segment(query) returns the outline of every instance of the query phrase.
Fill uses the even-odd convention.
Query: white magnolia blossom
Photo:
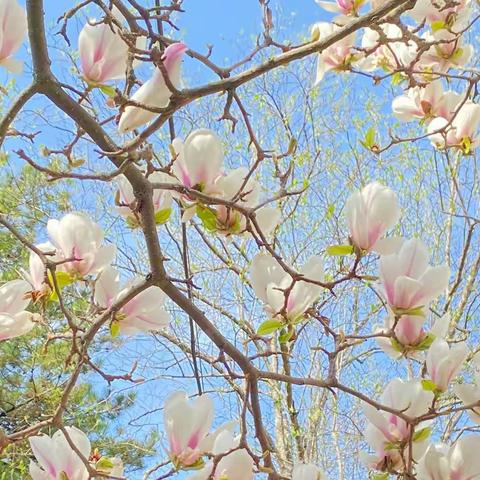
[[[120,214],[125,218],[132,227],[138,227],[141,223],[137,203],[132,186],[128,180],[124,175],[119,175],[116,182],[118,187],[116,199],[117,209]],[[173,196],[172,191],[159,189],[154,189],[152,199],[156,221],[158,225],[166,222],[170,216],[172,209]],[[175,184],[175,178],[163,172],[153,172],[147,179],[152,183],[160,183]]]
[[[477,368],[474,375],[474,384],[465,383],[459,384],[455,384],[453,388],[455,393],[460,399],[466,407],[474,404],[479,403],[479,406],[475,406],[468,410],[468,413],[472,421],[476,423],[476,424],[480,424],[480,369],[478,365],[478,358],[474,356],[474,360],[476,360]]]
[[[46,280],[46,267],[41,258],[32,250],[29,257],[29,268],[28,272],[22,271],[24,277],[30,284],[32,289],[31,294],[33,300],[36,300],[45,296],[51,293],[52,287]],[[49,242],[45,242],[37,245],[36,248],[42,252],[48,254],[47,258],[51,261],[59,261],[55,254],[55,248],[53,244]]]
[[[403,450],[405,443],[409,440],[411,433],[409,424],[399,416],[389,412],[378,410],[370,404],[364,403],[363,410],[369,422],[365,431],[365,440],[376,453],[372,455],[363,453],[360,458],[367,467],[374,469],[382,470],[386,467],[402,471],[403,465],[402,454],[408,456],[408,449]],[[424,390],[421,382],[416,380],[405,381],[397,378],[389,383],[385,389],[379,403],[385,406],[402,412],[410,418],[416,418],[428,412],[435,395],[430,391]],[[428,431],[428,423],[422,422],[415,427],[415,433],[426,431],[425,435],[421,434],[412,445],[413,460],[418,460],[424,453],[428,446]]]
[[[458,68],[465,67],[469,62],[474,54],[474,50],[472,45],[465,44],[463,37],[455,35],[446,30],[439,30],[432,34],[428,32],[424,35],[424,41],[434,43],[428,51],[422,54],[420,61],[420,67],[422,70],[445,73],[451,68]]]
[[[291,277],[271,255],[259,252],[253,259],[249,270],[252,287],[257,297],[264,302],[266,311],[271,318],[283,313],[289,320],[296,320],[302,317],[319,297],[322,291],[322,286],[302,280],[298,280],[291,289],[293,281]],[[318,256],[312,256],[298,272],[308,279],[320,282],[324,281],[324,273],[323,260]]]
[[[227,432],[231,433],[236,426],[236,422],[229,422],[219,427],[216,431],[209,433],[211,428],[214,416],[214,407],[212,399],[207,395],[202,395],[189,402],[187,393],[178,391],[170,395],[165,402],[164,409],[164,426],[169,442],[169,455],[175,465],[179,467],[188,467],[197,463],[204,454],[213,452],[217,438]]]
[[[402,39],[403,35],[399,27],[393,24],[385,23],[380,26],[388,41],[387,44],[380,44],[381,40],[378,32],[369,28],[365,28],[361,43],[361,47],[369,52],[365,57],[358,62],[358,65],[362,70],[371,71],[378,69],[383,69],[389,71],[395,71],[401,68],[409,67],[415,59],[417,55],[417,45],[412,41],[405,43]]]
[[[357,15],[359,10],[366,1],[367,0],[339,0],[331,1],[315,0],[318,5],[324,9],[332,13],[338,13],[342,15]]]
[[[166,107],[169,103],[172,92],[165,80],[163,73],[159,68],[155,68],[153,76],[138,89],[130,99],[148,107],[159,108]],[[162,62],[171,84],[173,87],[178,88],[180,84],[181,70],[181,61],[183,56],[187,49],[185,44],[180,42],[171,44],[166,48],[162,58]],[[119,120],[118,131],[121,133],[129,132],[149,122],[159,114],[138,106],[128,105]]]
[[[35,315],[25,310],[29,305],[31,296],[30,294],[31,288],[28,282],[19,279],[10,281],[0,286],[0,341],[20,336],[25,334],[32,330],[35,325]]]
[[[178,138],[174,139],[172,145],[175,151],[176,155],[172,168],[172,172],[182,185],[190,189],[194,189],[209,195],[214,195],[220,193],[216,184],[217,179],[220,177],[224,160],[222,142],[216,133],[207,129],[198,129],[189,134],[184,142]]]
[[[216,183],[218,189],[225,200],[233,200],[236,196],[238,199],[235,203],[239,206],[245,208],[252,208],[257,206],[260,202],[261,185],[250,176],[246,182],[249,171],[246,167],[240,167],[219,178]],[[245,232],[247,223],[247,219],[243,214],[236,210],[220,204],[216,209],[216,213],[218,232],[227,234],[234,233],[240,234]],[[280,220],[280,212],[276,207],[266,206],[256,210],[256,220],[261,231],[265,236],[269,236],[278,224]]]
[[[69,480],[89,480],[89,474],[85,464],[76,452],[71,447],[67,439],[62,431],[58,430],[52,437],[45,435],[34,436],[29,439],[30,445],[33,453],[38,463],[31,461],[29,472],[33,480],[62,480],[66,478]],[[66,427],[65,429],[70,440],[85,458],[88,459],[91,452],[91,445],[87,436],[81,431],[74,427]]]
[[[413,310],[422,310],[415,314],[422,314],[431,301],[440,295],[447,287],[451,269],[446,264],[435,267],[428,266],[429,252],[425,244],[420,239],[412,239],[405,242],[397,253],[380,257],[380,277],[385,298],[393,311],[397,313],[411,314]]]
[[[395,98],[392,103],[392,109],[394,114],[399,120],[404,121],[421,120],[425,122],[429,122],[435,117],[442,117],[446,119],[451,119],[463,97],[458,93],[451,91],[444,92],[440,79],[427,84],[425,87],[415,87],[407,90],[405,94]]]
[[[117,325],[120,332],[127,334],[133,334],[142,331],[157,331],[168,326],[170,319],[170,315],[164,310],[165,295],[159,287],[155,286],[151,286],[136,295],[124,305],[115,313],[113,321],[116,327]],[[97,305],[102,308],[106,309],[111,307],[115,302],[137,286],[142,279],[137,277],[127,283],[123,289],[120,288],[120,282],[119,273],[112,267],[108,266],[103,269],[95,284],[95,293],[94,298]]]
[[[419,25],[425,21],[432,25],[436,29],[443,29],[448,27],[451,30],[457,32],[465,27],[472,13],[469,7],[471,0],[455,0],[455,3],[448,0],[418,0],[413,8],[407,11],[408,15],[412,17]]]
[[[110,80],[125,78],[127,74],[129,55],[129,46],[121,36],[118,28],[113,22],[109,23],[100,23],[97,19],[93,19],[84,26],[79,35],[78,44],[81,67],[84,79],[91,85],[103,84]],[[146,48],[146,37],[138,37],[136,43],[136,48],[142,50]],[[116,18],[119,23],[124,23],[125,19],[115,7],[111,13]],[[134,67],[140,62],[133,62]]]
[[[20,47],[27,33],[27,18],[25,10],[20,6],[16,0],[0,0],[0,65],[14,73],[21,73],[23,69],[23,62],[18,60],[11,57]]]
[[[437,389],[442,392],[447,390],[450,383],[456,376],[459,372],[468,356],[469,350],[465,342],[458,343],[450,347],[444,339],[437,338],[432,344],[427,354],[426,361],[427,372],[431,380],[434,382]]]
[[[324,473],[320,468],[313,464],[299,463],[294,465],[292,473],[292,480],[326,480],[326,477]]]
[[[47,224],[47,229],[50,239],[56,250],[56,257],[60,260],[65,261],[56,269],[66,272],[73,278],[83,278],[90,274],[97,273],[112,262],[116,252],[116,247],[113,245],[103,245],[104,235],[102,228],[82,213],[75,212],[65,215],[61,220],[49,220]]]
[[[431,122],[428,128],[429,137],[432,144],[439,149],[444,149],[448,147],[455,147],[468,154],[478,147],[480,143],[480,136],[479,132],[480,122],[480,105],[469,101],[462,105],[452,121],[446,118],[438,117]]]
[[[215,439],[211,453],[215,456],[219,455],[223,455],[216,465],[213,460],[209,461],[199,472],[189,477],[188,480],[207,480],[211,478],[214,480],[253,480],[254,476],[253,470],[254,466],[253,459],[246,449],[239,448],[239,443],[240,437],[235,437],[230,430],[224,430],[219,433]],[[225,454],[231,451],[231,453]]]
[[[360,191],[355,192],[351,194],[346,203],[345,212],[348,222],[350,233],[350,238],[353,244],[361,250],[369,251],[373,250],[385,254],[392,253],[398,250],[403,240],[397,237],[383,238],[387,230],[393,227],[398,221],[401,214],[396,195],[390,188],[384,186],[378,182],[371,182]]]
[[[318,54],[316,77],[315,84],[320,83],[326,73],[331,70],[340,71],[347,70],[354,59],[355,59],[352,48],[355,41],[355,35],[351,34],[337,41],[332,46],[328,47]],[[334,24],[322,22],[315,24],[312,28],[312,37],[316,40],[325,38],[335,33],[340,27]]]
[[[442,338],[446,336],[449,327],[450,317],[448,313],[440,317],[434,321],[430,328],[424,329],[425,319],[422,315],[403,315],[396,321],[394,313],[390,311],[385,320],[385,324],[383,327],[376,329],[376,333],[389,333],[393,327],[395,339],[384,337],[378,337],[376,340],[382,350],[392,358],[397,359],[403,356],[422,360],[422,353],[435,338]]]
[[[419,480],[476,480],[480,479],[480,436],[469,435],[459,439],[453,446],[449,447],[443,444],[434,444],[430,446],[425,454],[421,459],[416,469],[417,470],[416,477]]]

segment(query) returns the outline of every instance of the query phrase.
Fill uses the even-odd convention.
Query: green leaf
[[[402,353],[404,352],[404,346],[398,341],[394,338],[391,338],[390,342],[394,350],[399,352]]]
[[[215,211],[209,208],[202,205],[197,205],[196,212],[206,230],[210,232],[215,232],[217,229],[217,215]]]
[[[431,391],[433,392],[437,390],[437,387],[435,383],[431,380],[427,379],[423,379],[421,382],[422,386],[425,391]]]
[[[110,458],[106,457],[105,457],[100,458],[96,463],[95,468],[100,471],[104,471],[109,472],[114,468],[114,464]]]
[[[419,442],[425,440],[429,438],[431,433],[431,429],[428,427],[426,427],[414,433],[413,437],[413,441],[415,442]]]
[[[280,320],[276,319],[270,319],[265,321],[261,324],[257,330],[257,334],[260,335],[268,335],[278,330],[283,327],[283,323]]]
[[[375,129],[374,127],[370,127],[367,131],[365,137],[364,142],[367,147],[370,148],[375,145],[375,138],[376,136]]]
[[[70,285],[70,284],[74,283],[74,280],[68,273],[60,271],[56,271],[55,274],[56,283],[60,291],[66,286]],[[51,271],[48,271],[48,277],[52,286],[52,291],[49,298],[49,301],[58,301],[58,297],[57,292],[53,289],[55,284],[52,276]]]
[[[445,22],[441,20],[439,20],[431,23],[431,28],[433,33],[445,28],[446,26]]]
[[[389,478],[389,474],[387,473],[376,473],[371,476],[371,480],[388,480]]]
[[[393,74],[391,78],[391,82],[393,86],[399,85],[404,79],[404,78],[400,72],[397,72]]]
[[[296,150],[298,143],[297,141],[293,136],[290,140],[287,152],[287,155],[292,155]]]
[[[188,471],[191,470],[198,470],[204,467],[205,463],[203,459],[199,458],[201,459],[198,460],[194,463],[188,466],[182,466],[182,470]]]
[[[412,309],[394,308],[393,310],[395,315],[398,316],[406,315],[415,316],[425,316],[424,310],[424,306],[418,306],[420,307],[410,308]]]
[[[337,256],[343,256],[350,255],[354,253],[354,247],[350,245],[333,245],[335,246],[331,246],[327,247],[326,251],[328,255]]]
[[[116,92],[115,87],[108,85],[100,85],[98,88],[106,95],[109,97],[113,98],[116,96]]]
[[[325,220],[329,220],[333,217],[335,210],[335,205],[336,204],[332,203],[327,206],[327,211],[325,216]]]
[[[157,225],[161,225],[166,223],[170,217],[172,212],[172,208],[168,208],[160,210],[155,214],[155,221]]]
[[[436,337],[432,333],[428,333],[423,341],[416,346],[415,349],[421,351],[428,350],[432,344]]]
[[[292,337],[294,333],[294,330],[292,329],[288,331],[287,330],[283,330],[281,334],[279,335],[278,339],[280,344],[285,344],[289,342],[289,341]]]
[[[140,225],[139,220],[134,217],[127,217],[126,220],[127,226],[131,229],[136,229],[140,227]]]
[[[113,320],[110,325],[110,331],[112,338],[117,338],[120,333],[120,325],[118,321],[114,320]]]

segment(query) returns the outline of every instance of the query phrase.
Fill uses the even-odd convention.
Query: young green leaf
[[[280,320],[276,319],[270,319],[265,321],[261,324],[257,330],[257,334],[260,335],[268,335],[278,330],[283,327],[283,323]]]

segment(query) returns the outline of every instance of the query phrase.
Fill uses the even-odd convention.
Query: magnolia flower
[[[460,68],[466,66],[472,57],[474,52],[473,46],[464,44],[463,37],[452,34],[446,30],[441,30],[431,34],[427,32],[424,36],[424,41],[433,43],[429,50],[422,54],[420,61],[420,68],[427,71],[445,73],[451,68]]]
[[[480,138],[478,131],[480,124],[480,105],[472,102],[466,102],[457,113],[453,120],[450,121],[446,118],[438,117],[433,120],[428,127],[431,142],[437,149],[444,149],[450,147],[455,147],[468,154],[480,145]]]
[[[283,269],[273,257],[267,254],[259,253],[253,259],[249,270],[253,289],[257,297],[264,302],[266,311],[272,318],[281,313],[288,319],[298,321],[319,297],[322,290],[322,286],[300,280],[291,288],[293,281],[291,276],[287,273]],[[322,259],[318,256],[312,256],[298,272],[308,279],[320,282],[324,281],[324,269]]]
[[[326,10],[333,13],[339,13],[343,15],[357,15],[359,10],[366,0],[335,0],[334,2],[330,1],[315,0],[317,4]]]
[[[212,448],[211,439],[207,436],[213,422],[214,410],[213,402],[208,395],[201,395],[191,402],[189,402],[187,393],[179,391],[174,393],[167,398],[164,407],[164,424],[170,445],[169,455],[176,466],[190,466],[196,463],[201,457],[205,453]]]
[[[159,287],[151,286],[139,293],[125,304],[115,313],[113,321],[113,327],[118,327],[120,332],[127,334],[132,334],[141,331],[156,331],[168,326],[170,317],[164,308],[165,295]],[[140,279],[133,279],[122,289],[120,289],[120,283],[119,274],[114,268],[107,266],[102,271],[96,282],[94,299],[98,306],[105,309],[109,308],[119,299],[135,287]]]
[[[225,200],[232,200],[240,192],[236,204],[245,208],[252,208],[258,205],[260,198],[260,184],[251,177],[250,177],[241,191],[240,191],[249,173],[249,169],[244,167],[240,167],[221,177],[217,180],[216,185],[222,196]],[[218,231],[227,235],[232,233],[240,234],[245,232],[247,223],[246,217],[239,212],[224,205],[219,205],[216,209],[216,216]],[[277,225],[280,219],[280,212],[277,208],[265,206],[256,211],[256,219],[262,233],[267,237],[272,232]]]
[[[350,65],[355,59],[352,49],[355,39],[355,35],[351,34],[344,37],[322,51],[318,56],[316,76],[316,84],[320,83],[326,72],[332,70],[341,71],[348,70]],[[340,27],[331,23],[322,22],[315,24],[312,28],[312,36],[315,40],[322,39],[334,34]]]
[[[90,476],[84,462],[71,447],[67,439],[62,431],[58,430],[52,437],[45,435],[34,436],[29,438],[30,445],[33,453],[38,463],[31,461],[29,472],[33,480],[60,480],[66,478],[69,480],[88,480]],[[91,452],[91,445],[86,435],[81,431],[74,427],[66,427],[65,429],[70,440],[87,460]]]
[[[410,89],[403,95],[396,97],[392,103],[392,108],[393,112],[398,119],[402,121],[411,121],[416,119],[429,122],[435,117],[439,116],[447,119],[451,118],[462,98],[461,94],[451,91],[444,92],[441,81],[437,80],[430,83],[425,87],[415,87]]]
[[[354,193],[348,198],[345,209],[350,232],[350,238],[352,242],[358,249],[368,251],[374,250],[383,253],[393,253],[398,249],[403,240],[396,237],[386,238],[382,238],[387,230],[395,225],[399,219],[400,215],[400,210],[395,193],[389,188],[377,182],[372,182],[361,190]]]
[[[453,386],[455,393],[465,405],[472,405],[479,402],[479,406],[474,407],[467,411],[472,421],[480,425],[480,371],[477,370],[475,374],[475,384],[457,384]]]
[[[414,309],[419,311],[413,314],[423,315],[426,306],[448,286],[450,271],[446,264],[431,268],[428,264],[429,252],[422,240],[412,239],[405,242],[397,253],[380,257],[380,279],[382,283],[385,297],[392,310],[397,314],[412,314]]]
[[[82,73],[84,78],[89,84],[96,85],[103,84],[107,81],[126,77],[128,67],[129,51],[129,46],[122,38],[116,26],[112,23],[99,23],[94,19],[91,23],[87,23],[83,28],[79,35],[78,43]],[[138,37],[136,48],[140,49],[144,49],[146,45],[146,37]],[[112,13],[117,18],[119,22],[123,22],[123,18],[116,8]]]
[[[124,175],[120,175],[117,179],[117,183],[118,189],[116,197],[116,203],[118,206],[118,211],[127,221],[131,227],[136,227],[140,226],[140,218],[133,189],[130,183]],[[162,224],[166,222],[170,216],[172,209],[172,192],[167,190],[154,189],[152,198],[157,224]],[[161,172],[154,172],[147,179],[152,183],[174,183],[174,179],[168,174]]]
[[[29,332],[35,325],[33,321],[35,319],[35,315],[24,310],[30,302],[30,295],[31,287],[26,281],[18,279],[7,282],[0,287],[0,341],[3,340],[20,336]]]
[[[4,67],[8,70],[14,73],[21,73],[23,66],[23,62],[11,57],[19,48],[25,37],[27,32],[27,18],[24,9],[18,4],[16,0],[0,0],[0,65]]]
[[[172,93],[165,81],[162,71],[158,68],[155,68],[153,76],[137,90],[131,99],[148,107],[162,108],[167,106],[170,100]],[[178,88],[180,81],[181,62],[183,55],[187,49],[186,45],[182,43],[173,43],[166,48],[161,59],[166,72],[171,83],[175,88]],[[121,134],[128,132],[151,121],[158,114],[137,106],[130,105],[126,107],[119,121],[118,130]]]
[[[382,470],[386,467],[392,467],[398,470],[402,468],[402,450],[411,436],[410,426],[406,421],[394,414],[380,410],[364,402],[363,407],[364,413],[369,421],[365,434],[365,438],[368,443],[375,451],[375,455],[362,454],[362,460],[368,467]],[[416,418],[426,413],[433,402],[434,396],[432,392],[424,390],[420,381],[414,380],[405,381],[397,378],[389,383],[381,397],[380,403],[385,406],[400,411],[411,418]],[[412,448],[413,458],[418,459],[423,455],[428,445],[427,441],[429,434],[427,423],[423,422],[416,426]],[[403,454],[408,454],[408,447]]]
[[[428,331],[424,330],[425,317],[418,315],[403,315],[396,321],[394,313],[391,311],[385,320],[385,326],[376,330],[376,333],[388,333],[394,328],[394,338],[382,337],[377,337],[377,342],[382,350],[392,358],[397,359],[403,356],[413,358],[421,359],[421,352],[427,349],[431,344],[435,338],[443,338],[447,333],[450,321],[450,315],[446,314],[436,320]]]
[[[326,477],[320,468],[315,465],[311,464],[298,463],[294,466],[292,474],[292,480],[325,480]]]
[[[467,7],[471,0],[455,0],[455,2],[450,2],[447,0],[417,0],[415,6],[406,12],[419,24],[425,21],[431,24],[435,30],[446,28],[456,31],[460,31],[466,25],[471,14],[471,10]]]
[[[31,296],[34,301],[51,293],[51,286],[46,280],[46,267],[41,258],[33,251],[31,250],[29,260],[29,272],[23,272],[24,278],[29,282],[32,288]],[[57,261],[56,255],[50,255],[55,252],[55,247],[49,242],[46,242],[36,245],[36,248],[42,252],[49,253],[48,259],[52,261]]]
[[[470,435],[461,438],[451,447],[441,444],[430,445],[427,451],[418,464],[416,476],[417,480],[478,480],[480,477],[480,436]]]
[[[437,338],[432,344],[427,354],[426,361],[427,372],[437,389],[442,392],[446,391],[450,383],[456,376],[459,372],[468,355],[469,351],[465,341],[457,344],[450,348],[447,342],[443,339]]]
[[[56,254],[59,260],[66,260],[73,259],[58,266],[59,270],[67,272],[73,278],[82,278],[90,274],[95,273],[111,263],[115,255],[116,249],[114,245],[108,245],[102,246],[104,234],[100,226],[92,221],[86,215],[76,212],[65,215],[61,220],[49,220],[47,224],[47,229],[50,239],[56,250]]]
[[[187,478],[189,480],[206,480],[211,478],[214,480],[252,480],[254,476],[253,472],[254,464],[253,460],[247,450],[238,448],[240,437],[234,437],[231,431],[225,430],[216,437],[211,453],[216,456],[223,455],[216,465],[213,460],[209,461],[198,473]],[[232,451],[227,455],[223,454]]]
[[[177,138],[172,143],[176,155],[172,169],[173,173],[183,186],[208,194],[218,193],[218,189],[214,183],[220,175],[224,160],[223,153],[223,149],[220,138],[213,131],[206,129],[201,129],[193,131],[186,139],[185,142]]]
[[[357,63],[363,70],[372,71],[378,68],[391,72],[410,66],[415,59],[417,54],[417,45],[411,41],[406,44],[403,40],[403,33],[399,27],[393,24],[385,23],[380,26],[388,42],[382,43],[378,32],[369,28],[365,28],[362,40],[361,47],[370,53]]]

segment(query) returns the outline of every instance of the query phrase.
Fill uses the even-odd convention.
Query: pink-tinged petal
[[[170,45],[166,48],[162,57],[162,60],[166,69],[169,73],[181,59],[188,48],[185,44],[181,42],[177,42]]]
[[[52,478],[49,474],[40,468],[35,462],[31,461],[30,460],[29,469],[29,473],[33,480],[51,480]]]
[[[30,299],[27,293],[31,290],[31,286],[24,280],[19,279],[7,282],[0,287],[0,313],[14,316],[16,314],[24,310],[30,304]]]
[[[28,438],[33,453],[40,467],[49,475],[55,479],[62,471],[57,469],[57,462],[62,460],[55,458],[55,453],[54,443],[51,438],[46,435],[41,435]]]
[[[132,97],[135,102],[141,103],[149,107],[162,108],[168,105],[172,93],[166,84],[162,72],[156,67],[151,78],[138,89]],[[120,118],[118,128],[119,133],[127,133],[149,122],[159,114],[134,106],[128,106]],[[181,58],[184,51],[184,44],[174,44],[167,48],[171,48],[170,52],[165,59],[166,67],[170,81],[175,88],[179,88],[180,80]]]
[[[221,140],[215,132],[205,129],[200,129],[192,132],[185,141],[184,146],[184,161],[192,186],[203,185],[208,193],[209,188],[219,176],[223,163],[223,149]]]
[[[448,286],[450,274],[450,268],[446,265],[442,265],[435,267],[429,267],[423,275],[419,279],[423,286],[417,293],[413,300],[414,303],[420,305],[425,305],[435,298],[442,294]]]
[[[29,312],[23,311],[25,312],[20,312],[13,316],[8,315],[0,313],[0,341],[8,339],[17,337],[23,335],[27,333],[33,329],[35,325],[32,321],[33,315]]]
[[[0,7],[0,64],[12,71],[18,72],[21,68],[22,62],[9,58],[12,55],[18,50],[26,35],[27,31],[27,19],[25,11],[16,0],[2,0]]]
[[[394,114],[399,120],[404,121],[411,121],[419,118],[423,118],[424,113],[420,106],[417,102],[415,97],[406,95],[402,95],[395,98],[392,102],[392,110]]]
[[[281,219],[281,212],[278,208],[274,207],[263,207],[257,211],[256,215],[256,219],[259,226],[264,236],[269,237],[273,232],[278,225]]]
[[[418,304],[413,301],[419,291],[422,287],[422,284],[418,281],[409,277],[405,276],[400,276],[395,280],[394,289],[394,297],[389,300],[390,305],[397,308],[408,309],[424,305]]]
[[[395,237],[382,238],[377,241],[371,248],[371,250],[376,252],[382,255],[390,255],[398,252],[402,246],[405,241],[404,237],[399,237],[393,236]]]
[[[460,141],[466,138],[473,139],[478,130],[480,123],[480,105],[469,102],[462,106],[452,123],[452,126],[456,128],[456,136]]]
[[[418,344],[423,338],[425,334],[422,327],[425,319],[421,316],[402,315],[399,319],[395,329],[395,333],[398,340],[401,344],[406,346],[411,345],[413,346]]]
[[[109,308],[116,298],[119,292],[119,273],[112,267],[106,267],[101,273],[95,283],[95,287],[94,300],[97,305],[103,308]]]

